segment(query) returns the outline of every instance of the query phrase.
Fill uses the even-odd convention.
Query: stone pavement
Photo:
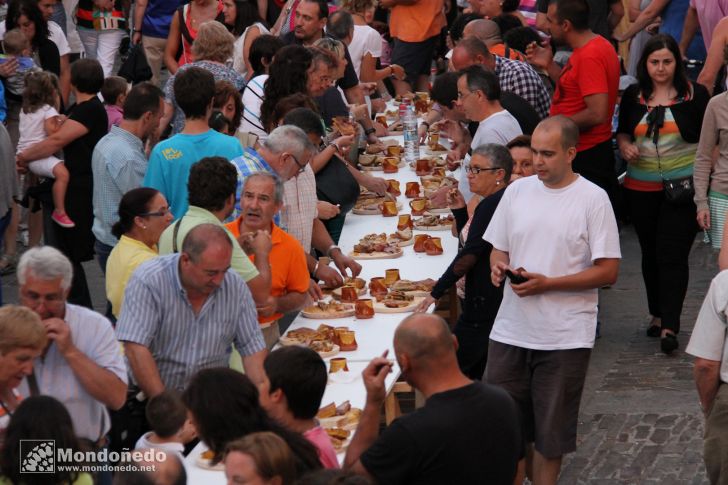
[[[680,350],[668,357],[659,352],[659,340],[646,337],[644,332],[648,323],[648,314],[641,275],[639,249],[634,231],[629,226],[622,231],[623,260],[617,285],[601,292],[601,336],[593,352],[580,412],[577,452],[565,458],[560,484],[698,484],[707,483],[702,460],[702,444],[703,422],[692,377],[692,358]],[[694,322],[711,279],[717,272],[717,254],[702,242],[702,233],[696,240],[691,256],[691,280],[684,308],[682,329],[679,336],[681,349],[687,344]],[[85,265],[96,309],[104,312],[103,281],[97,263],[91,262]],[[2,277],[4,295],[7,302],[17,301],[17,288],[14,277]]]
[[[692,357],[682,351],[687,344],[698,312],[711,279],[717,272],[717,253],[702,241],[702,232],[697,239],[690,258],[691,273],[679,337],[681,350],[668,357],[659,351],[659,340],[644,336],[649,320],[641,273],[639,247],[632,226],[622,231],[623,260],[617,285],[601,292],[601,335],[593,352],[580,412],[577,452],[565,459],[560,483],[619,484],[707,484],[702,457],[703,421],[692,376]]]

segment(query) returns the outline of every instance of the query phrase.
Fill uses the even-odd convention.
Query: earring
[[[500,185],[501,181],[500,180],[496,180],[495,184],[496,186]]]
[[[147,228],[147,226],[142,226],[145,231]]]

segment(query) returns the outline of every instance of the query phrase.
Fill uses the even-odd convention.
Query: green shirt
[[[208,223],[217,225],[224,229],[231,239],[233,248],[231,264],[232,269],[235,271],[247,282],[260,274],[254,265],[242,249],[233,235],[215,215],[208,211],[199,207],[193,206],[189,206],[188,210],[180,220],[179,228],[177,234],[177,246],[178,252],[181,251],[183,241],[189,231],[198,225]],[[158,246],[160,255],[170,254],[173,253],[173,247],[172,240],[175,227],[178,222],[174,222],[164,231],[160,238]]]

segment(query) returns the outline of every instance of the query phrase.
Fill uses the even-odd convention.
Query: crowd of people
[[[666,355],[676,352],[689,276],[688,256],[701,228],[717,252],[720,270],[728,269],[728,97],[728,3],[724,0],[337,0],[137,0],[131,4],[120,0],[9,0],[0,27],[0,275],[16,274],[19,304],[0,307],[0,484],[186,484],[184,458],[201,440],[210,450],[212,464],[222,463],[228,483],[314,484],[417,483],[557,483],[563,456],[576,451],[579,408],[592,350],[599,335],[599,290],[616,283],[621,255],[619,228],[632,224],[639,240],[650,321],[645,331]],[[361,272],[363,266],[337,245],[361,190],[384,196],[389,183],[357,165],[360,154],[380,152],[395,129],[378,116],[415,93],[427,93],[431,102],[415,129],[421,144],[434,132],[449,140],[446,164],[457,183],[428,195],[433,203],[450,208],[459,251],[411,316],[399,323],[391,343],[401,377],[426,399],[425,404],[382,430],[380,416],[394,362],[387,354],[372,360],[361,374],[367,400],[342,462],[316,417],[328,381],[326,364],[316,351],[299,346],[275,348],[282,333],[302,308]],[[705,464],[711,483],[728,482],[728,386],[728,277],[723,271],[713,280],[686,351],[696,357],[695,378],[706,421]],[[129,470],[23,475],[22,440],[49,440],[72,451],[164,449],[167,460],[134,459]],[[104,276],[105,313],[95,312],[83,264],[96,259]],[[452,326],[430,311],[453,287],[460,312]],[[354,132],[341,132],[339,116],[352,121]]]

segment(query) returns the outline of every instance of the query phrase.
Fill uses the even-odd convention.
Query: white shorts
[[[54,178],[53,172],[53,168],[59,163],[64,161],[54,156],[50,156],[50,157],[39,159],[29,163],[29,169],[35,174],[42,177],[50,178]]]

